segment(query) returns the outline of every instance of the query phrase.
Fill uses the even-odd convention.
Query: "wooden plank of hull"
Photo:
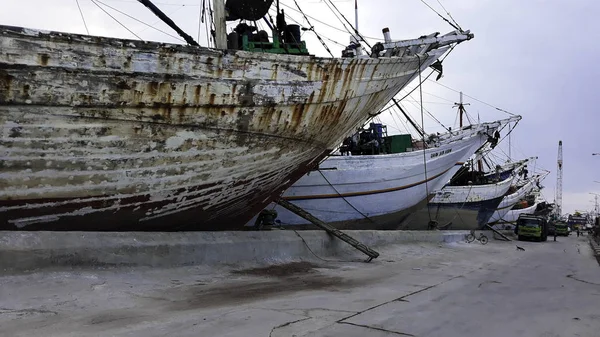
[[[367,59],[324,59],[307,56],[276,55],[214,50],[191,47],[55,33],[42,33],[19,28],[0,26],[0,155],[0,227],[5,228],[45,229],[222,229],[240,226],[304,173],[372,112],[377,111],[417,75],[419,65],[417,57]],[[447,49],[438,49],[422,57],[422,69],[434,61]]]

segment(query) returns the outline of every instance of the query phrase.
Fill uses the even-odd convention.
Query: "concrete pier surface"
[[[600,267],[593,255],[587,236],[579,237],[572,236],[542,243],[528,242],[503,242],[492,240],[485,246],[478,243],[411,243],[388,245],[379,249],[381,256],[369,264],[338,256],[273,265],[248,268],[195,266],[191,267],[121,267],[61,270],[6,274],[0,277],[0,336],[9,336],[295,336],[374,336],[488,336],[598,336],[600,323]],[[526,250],[517,250],[516,245]]]

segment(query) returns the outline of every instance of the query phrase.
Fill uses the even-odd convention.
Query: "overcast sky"
[[[600,170],[600,156],[590,155],[600,151],[597,129],[600,118],[595,112],[598,99],[597,80],[600,70],[598,59],[600,48],[596,38],[600,27],[600,1],[589,0],[439,0],[464,29],[470,29],[475,35],[475,39],[459,45],[444,63],[444,76],[439,83],[494,106],[524,117],[511,135],[511,154],[514,159],[539,156],[536,166],[552,172],[544,182],[544,194],[550,203],[554,200],[558,141],[562,139],[564,156],[563,211],[590,210],[594,207],[592,193],[600,193]],[[419,0],[359,0],[359,30],[367,37],[381,38],[381,29],[389,26],[393,39],[408,39],[435,32],[447,33],[453,29]],[[0,24],[79,33],[87,33],[75,0],[1,0]],[[337,57],[343,47],[333,42],[347,44],[349,37],[342,25],[322,0],[297,0],[305,13],[314,19],[312,23]],[[201,0],[155,0],[156,4],[188,33],[206,46],[205,27],[198,31]],[[447,126],[455,125],[456,111],[451,105],[459,99],[457,93],[430,80],[423,85],[425,108]],[[79,0],[90,34],[138,39],[89,0]],[[135,0],[100,0],[105,4],[111,6],[172,35],[177,35]],[[105,7],[103,7],[141,39],[170,42],[178,40]],[[467,109],[471,116],[489,121],[508,117],[503,113],[466,96]],[[303,34],[311,53],[321,56],[329,55],[310,31]],[[402,122],[388,114],[382,114],[382,119],[394,133],[405,132]],[[354,1],[333,1],[352,23],[354,19]],[[420,111],[415,104],[419,94],[413,94],[403,103],[420,121]],[[426,116],[425,129],[429,132],[443,131],[441,126]],[[306,27],[302,16],[287,7],[282,8]],[[447,16],[436,0],[426,0],[432,7]],[[281,0],[285,4],[295,7],[293,0]],[[509,145],[505,142],[501,148],[507,155]],[[341,31],[327,26],[317,20],[325,22]]]

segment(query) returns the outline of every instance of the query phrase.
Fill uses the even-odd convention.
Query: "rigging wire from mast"
[[[114,20],[120,25],[128,31],[137,38],[142,41],[144,41],[144,40],[128,28],[122,23],[117,19],[109,13],[102,7],[101,7],[96,1],[100,2],[97,0],[91,0],[92,4],[93,3],[105,13]]]
[[[324,179],[329,185],[338,195],[340,197],[353,209],[361,215],[372,223],[376,223],[374,220],[359,210],[347,200],[347,198],[342,195],[335,187],[326,177],[322,171],[321,169],[317,169],[318,171]]]
[[[89,29],[88,28],[80,5],[79,0],[76,0],[77,5],[83,22],[85,28],[88,36],[89,35],[90,35]]]
[[[445,130],[449,131],[451,130],[447,127],[439,120],[427,109],[426,109],[421,105],[423,104],[422,99],[420,105],[418,101],[417,103],[410,101],[405,101],[412,104],[418,108],[420,107],[422,110],[426,110],[425,111],[429,117],[430,117],[436,122],[444,128]]]
[[[445,21],[454,28],[460,32],[464,32],[463,31],[458,25],[453,23],[449,20],[443,16],[431,6],[426,2],[423,0],[419,0],[428,7],[442,19]]]
[[[201,29],[203,21],[203,16],[204,6],[205,0],[203,0],[201,5],[199,6],[198,19],[198,28],[197,37],[197,41],[200,42],[201,34]]]
[[[452,16],[448,10],[444,7],[440,0],[436,0],[438,3],[446,13],[452,21],[460,30],[461,31],[463,31],[462,27],[460,26]]]
[[[99,0],[93,0],[125,16],[146,26],[148,27],[144,29],[151,28],[157,31],[176,39],[182,42],[186,41],[177,36],[168,33],[153,26],[157,23],[162,22],[162,20],[156,21],[156,22],[152,24],[148,24],[136,18],[105,3]],[[182,8],[179,8],[171,13],[171,14],[175,12]],[[142,40],[141,37],[140,40]],[[144,30],[140,31],[141,32]]]
[[[143,30],[138,31],[138,35],[149,28],[150,28],[154,29],[162,33],[170,36],[179,40],[183,42],[185,42],[184,40],[180,39],[180,37],[172,35],[161,30],[154,28],[155,25],[159,23],[164,22],[160,19],[150,24],[145,24],[144,22],[140,22],[145,25],[146,25],[146,28],[142,29]],[[168,13],[165,14],[168,16],[170,16],[185,7],[187,5],[181,5],[181,6],[174,10]],[[132,17],[131,18],[137,21],[139,21]],[[127,14],[122,13],[125,15]],[[95,0],[98,1],[100,0]]]
[[[183,5],[185,6],[196,7],[201,5],[191,4],[172,3],[158,2],[152,2],[156,5],[173,6],[179,6]],[[132,3],[138,3],[138,0],[105,0],[108,1],[113,2]]]
[[[305,13],[306,17],[310,18],[314,21],[322,24],[337,31],[345,33],[349,33],[349,32],[346,28],[345,30],[327,23]],[[384,39],[382,38],[378,38],[374,37],[366,36],[363,35],[364,38],[371,40],[384,41]],[[292,7],[283,3],[280,3],[281,6],[287,7],[287,8],[296,12],[300,12]]]
[[[502,112],[512,116],[516,116],[516,114],[515,114],[503,109],[481,100],[469,95],[463,93],[463,95],[476,101],[483,104],[488,106],[494,109]],[[445,85],[438,82],[432,81],[434,80],[428,80],[435,83],[449,90],[453,91],[457,93],[461,92],[457,90]]]
[[[403,87],[407,85],[418,72],[419,82],[419,84],[407,94],[400,99],[397,99],[397,101],[401,101],[407,97],[424,83],[424,81],[428,79],[434,72],[436,72],[437,71],[433,70],[426,76],[424,80],[421,79],[421,72],[423,71],[421,68],[420,57],[419,60],[419,66],[415,71],[415,73],[411,76],[409,78],[404,84]],[[387,110],[388,108],[380,110],[379,111],[373,114],[369,114],[370,118],[361,126],[363,127],[375,116],[376,116]],[[443,61],[453,50],[455,46],[452,46],[443,58],[440,58],[440,62],[444,62]]]
[[[422,139],[423,151],[424,175],[424,179],[426,194],[426,198],[429,198],[429,194],[428,181],[427,172],[426,149],[426,145],[425,132]],[[424,117],[423,97],[422,92],[422,85],[419,85],[420,98],[421,104],[420,103],[421,109],[421,127],[423,131],[425,130]],[[417,56],[419,64],[419,70],[418,74],[419,78],[419,82],[422,83],[421,75],[421,71],[420,71],[422,63],[421,62],[421,58],[418,54],[414,54]],[[429,221],[430,225],[432,222],[432,218],[430,209],[428,206],[428,211]]]
[[[358,31],[347,19],[335,5],[331,0],[325,0],[324,1],[324,3],[327,4],[327,1],[332,5],[335,9],[352,29],[353,31],[353,33],[349,32],[351,34],[356,34],[356,38],[358,39],[359,37],[369,48],[373,48]]]
[[[330,54],[332,58],[334,57],[333,54],[329,48],[319,35],[314,29],[314,27],[310,22],[308,19],[308,18],[304,13],[299,5],[296,0],[294,0],[294,2],[298,8],[299,12],[304,16],[304,18],[310,27],[309,30],[312,30],[315,35],[329,54]]]
[[[431,70],[431,72],[426,76],[424,80],[419,82],[418,86],[417,86],[406,94],[406,95],[399,99],[397,100],[400,101],[401,101],[413,93],[419,86],[423,84],[425,80],[428,80],[431,75],[436,72],[435,70]],[[443,57],[439,59],[440,63],[444,61],[454,49],[456,45],[452,45],[448,51]],[[437,80],[434,82],[438,83]],[[421,78],[421,76],[418,77]],[[434,80],[429,80],[432,81]]]
[[[334,44],[338,45],[342,47],[346,47],[347,46],[343,44],[322,34],[318,34],[314,29],[314,25],[309,28],[304,28],[308,31],[312,31],[316,36],[317,34],[317,38],[321,37],[324,39],[329,41]],[[285,12],[285,16],[292,21],[297,24],[301,26],[305,26],[293,17],[286,13]],[[322,42],[323,46],[326,47],[326,51],[328,48],[328,46]],[[330,50],[328,50],[329,54],[333,57],[334,57]],[[309,25],[311,24],[307,21]]]

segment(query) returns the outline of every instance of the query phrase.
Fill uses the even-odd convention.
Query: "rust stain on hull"
[[[192,47],[56,33],[45,33],[0,25],[0,157],[0,228],[34,230],[210,230],[240,227],[314,165],[350,131],[365,121],[370,113],[377,111],[415,76],[418,63],[417,57],[379,59],[324,59],[306,56],[256,54],[244,52],[228,52]],[[430,64],[440,55],[421,55]]]

